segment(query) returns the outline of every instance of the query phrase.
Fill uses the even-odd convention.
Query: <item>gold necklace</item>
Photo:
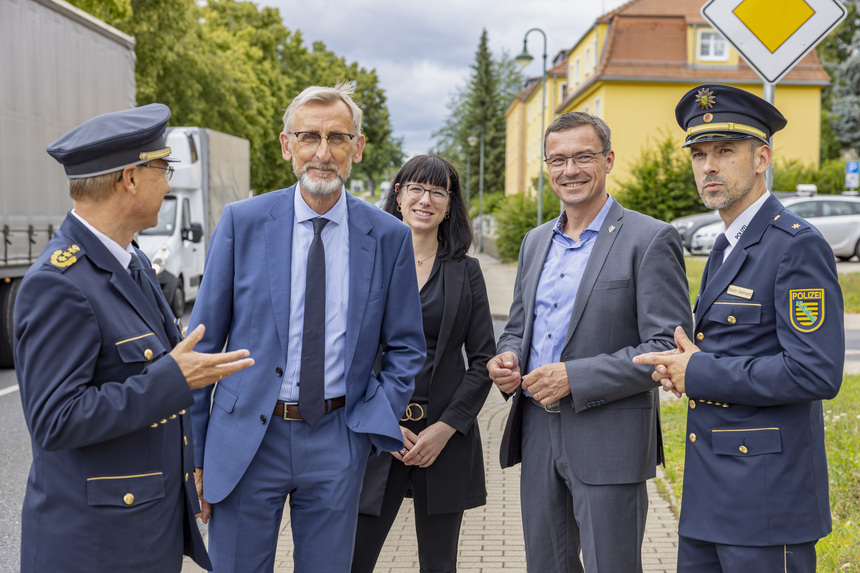
[[[435,256],[436,253],[432,253],[431,255],[421,260],[416,259],[415,261],[418,266],[422,266],[424,262],[425,262],[429,259]]]

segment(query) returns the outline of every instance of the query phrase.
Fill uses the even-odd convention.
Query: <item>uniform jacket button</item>
[[[695,401],[691,400],[689,402],[689,407],[690,409],[694,409],[696,408],[696,404]]]
[[[702,332],[698,332],[696,336],[697,341],[701,342],[702,341],[703,341],[705,337],[703,333]]]
[[[173,420],[171,419],[176,419],[177,417],[177,415],[175,414],[171,415],[170,414],[169,419]]]
[[[748,452],[748,448],[745,446],[741,445],[739,448],[739,451],[743,454],[747,454]]]
[[[185,445],[186,447],[188,443],[187,439],[187,436],[183,436],[184,447]]]
[[[187,482],[189,479],[189,473],[185,473],[185,481]]]
[[[734,316],[729,316],[727,319],[728,323],[732,325],[736,324],[737,320]]]
[[[147,348],[144,352],[144,357],[147,361],[152,360],[153,356],[153,352],[152,350]]]
[[[690,433],[689,438],[691,442],[691,443],[695,443],[697,439],[695,433]]]
[[[123,498],[124,503],[127,505],[131,505],[133,504],[135,499],[133,494],[129,493],[126,493]]]
[[[185,415],[186,411],[185,409],[179,411],[179,415]]]

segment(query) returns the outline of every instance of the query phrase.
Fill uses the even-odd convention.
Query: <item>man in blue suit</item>
[[[65,167],[74,207],[22,281],[15,308],[15,362],[24,414],[32,440],[33,458],[22,513],[21,572],[61,571],[75,573],[130,571],[160,573],[181,571],[183,552],[205,568],[210,563],[193,514],[200,511],[192,480],[191,425],[187,410],[193,403],[192,389],[210,384],[253,363],[245,349],[225,354],[202,355],[192,350],[203,334],[203,326],[183,338],[146,257],[131,241],[135,232],[156,225],[162,199],[170,190],[170,148],[165,146],[164,133],[171,111],[160,103],[94,117],[56,140],[46,150]]]
[[[350,569],[362,477],[370,451],[396,451],[404,447],[399,422],[413,389],[413,378],[424,362],[425,347],[412,244],[408,228],[392,216],[350,195],[344,188],[353,162],[360,162],[365,143],[360,131],[362,112],[353,101],[349,83],[333,87],[308,87],[287,108],[280,138],[284,160],[291,162],[298,184],[226,206],[211,240],[205,274],[190,322],[208,325],[201,347],[212,350],[252,347],[257,366],[196,394],[194,413],[196,475],[206,517],[211,502],[210,552],[216,572],[271,572],[285,500],[289,498],[296,572],[346,572]],[[373,372],[378,351],[381,355],[381,370]]]
[[[822,402],[835,396],[841,385],[844,356],[843,304],[832,251],[817,230],[785,208],[766,188],[765,173],[771,162],[770,137],[788,123],[774,106],[745,91],[725,85],[702,85],[685,94],[676,108],[676,118],[686,134],[699,193],[708,209],[718,209],[726,228],[709,256],[695,307],[695,344],[680,327],[675,331],[676,351],[638,356],[633,362],[657,365],[652,377],[669,390],[688,397],[687,437],[682,508],[679,527],[679,572],[815,572],[815,543],[831,531]]]

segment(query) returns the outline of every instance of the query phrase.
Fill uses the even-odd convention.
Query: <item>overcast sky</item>
[[[553,58],[561,49],[569,49],[593,24],[597,17],[623,4],[622,0],[315,0],[256,0],[259,5],[278,7],[288,30],[301,30],[306,47],[318,39],[338,55],[369,69],[376,69],[387,98],[395,135],[403,138],[407,155],[426,153],[433,144],[431,133],[440,127],[447,116],[447,104],[453,90],[467,83],[482,29],[487,28],[491,52],[496,56],[504,50],[514,57],[520,53],[526,31],[534,27],[541,28],[547,35],[547,68],[551,67]],[[543,38],[538,31],[528,35],[528,49],[534,60],[524,72],[529,76],[541,76],[542,69]]]

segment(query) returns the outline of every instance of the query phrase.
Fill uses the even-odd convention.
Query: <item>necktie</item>
[[[299,413],[304,420],[312,426],[324,415],[325,385],[325,295],[326,286],[325,253],[321,233],[328,220],[324,218],[313,218],[314,235],[308,253],[306,272],[305,302],[300,372],[299,399]]]
[[[131,272],[132,277],[148,301],[152,309],[158,314],[160,314],[159,307],[153,291],[151,283],[145,273],[144,268],[140,260],[136,254],[132,252],[131,260],[128,267]]]
[[[730,244],[724,233],[718,236],[712,249],[708,262],[707,284],[710,284],[714,275],[717,273],[724,259],[724,250]]]

